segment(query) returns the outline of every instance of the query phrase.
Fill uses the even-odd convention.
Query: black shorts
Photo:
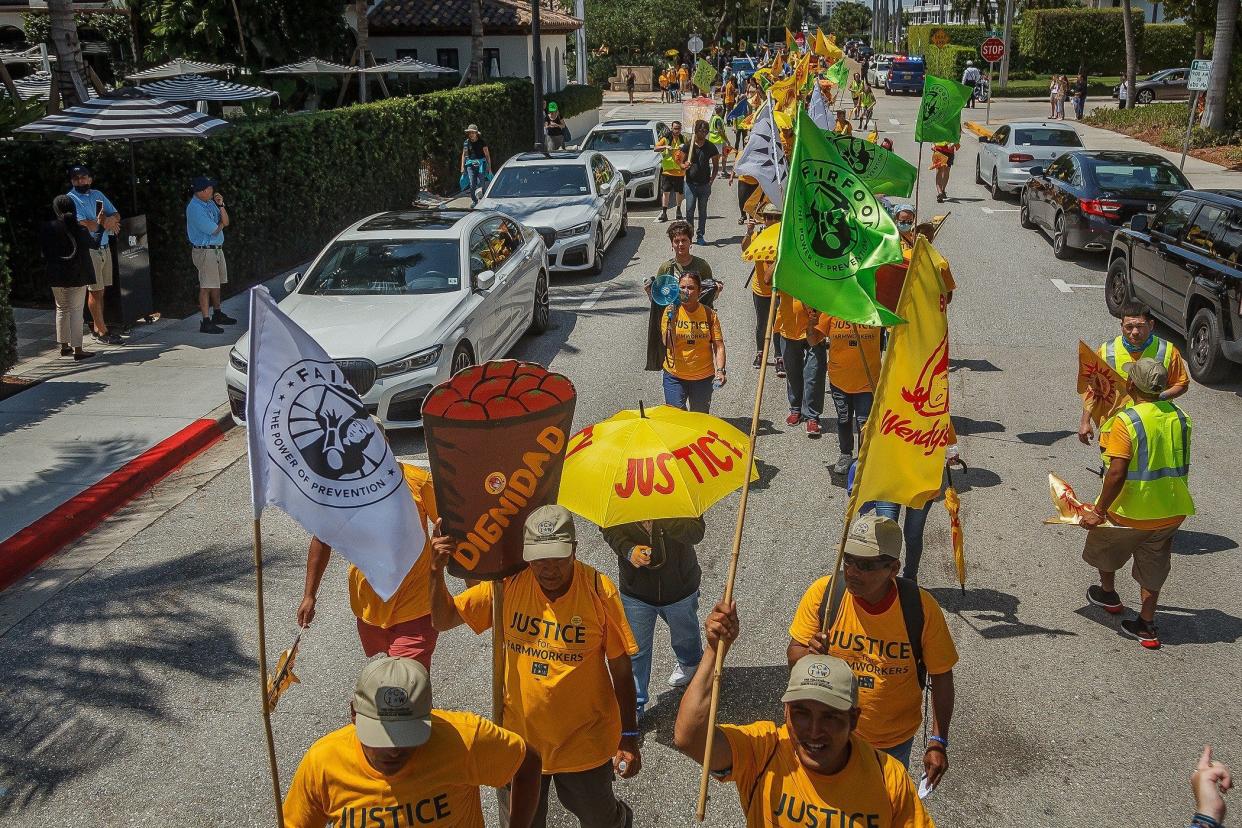
[[[684,193],[684,176],[679,176],[664,174],[661,177],[660,191],[663,193]]]

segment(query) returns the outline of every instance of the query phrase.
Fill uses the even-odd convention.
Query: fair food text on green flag
[[[928,75],[925,80],[924,91],[915,126],[915,141],[958,143],[961,137],[961,111],[972,93],[969,87],[954,81]]]
[[[849,167],[873,193],[881,193],[887,196],[909,197],[912,193],[917,177],[917,168],[898,155],[870,141],[844,134],[827,133],[826,135]]]

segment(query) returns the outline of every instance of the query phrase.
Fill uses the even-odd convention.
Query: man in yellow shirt
[[[479,786],[508,787],[512,805],[511,826],[530,827],[539,799],[541,756],[519,736],[471,713],[433,709],[429,674],[421,663],[405,658],[387,657],[367,663],[359,676],[351,708],[351,723],[315,741],[300,762],[283,804],[284,828],[321,828],[329,823],[337,827],[434,825],[449,828],[484,828]]]
[[[930,784],[937,785],[947,768],[948,731],[954,705],[953,667],[958,657],[941,610],[931,593],[898,576],[903,536],[900,527],[891,518],[868,514],[854,520],[844,550],[844,583],[832,588],[830,576],[815,581],[803,596],[792,621],[787,656],[791,665],[809,653],[826,654],[845,659],[858,677],[860,688],[858,733],[872,745],[891,755],[907,767],[914,738],[922,719],[921,704],[924,681],[930,681],[933,717],[923,764]],[[827,618],[831,606],[838,606],[834,621]]]
[[[778,304],[773,331],[781,336],[780,356],[786,374],[787,396],[789,412],[785,422],[792,427],[804,422],[808,437],[817,438],[821,435],[820,417],[824,408],[827,361],[827,335],[830,318],[790,295],[776,290]]]
[[[829,316],[828,379],[837,419],[837,430],[840,456],[833,468],[834,474],[843,475],[847,473],[853,458],[855,423],[860,434],[870,413],[874,396],[873,380],[878,379],[883,328],[857,325]]]
[[[1138,618],[1121,622],[1123,632],[1151,650],[1160,647],[1153,619],[1160,591],[1169,573],[1172,538],[1186,517],[1196,512],[1188,486],[1192,421],[1181,409],[1164,397],[1170,381],[1164,364],[1144,356],[1128,365],[1128,393],[1135,404],[1117,413],[1102,431],[1101,452],[1109,460],[1101,492],[1093,508],[1082,516],[1082,524],[1089,528],[1082,559],[1099,570],[1100,584],[1089,587],[1087,601],[1116,615],[1124,608],[1115,587],[1115,571],[1132,559],[1132,575],[1140,586],[1142,604]],[[1123,529],[1102,527],[1106,519]]]
[[[523,558],[530,566],[503,581],[505,676],[503,722],[539,752],[543,762],[542,789],[533,827],[545,828],[550,784],[555,783],[559,801],[584,825],[600,828],[628,828],[632,822],[630,807],[616,797],[612,785],[614,774],[630,779],[641,767],[637,725],[636,690],[630,658],[638,651],[615,586],[607,577],[575,559],[576,539],[572,515],[561,506],[547,505],[532,511],[525,524]],[[449,594],[442,574],[452,552],[437,553],[432,565],[432,618],[441,633],[464,623],[478,634],[492,627],[494,583],[483,582],[454,597]],[[502,791],[501,812],[504,823],[508,802]]]
[[[784,696],[784,723],[762,721],[747,725],[718,725],[708,758],[710,772],[720,781],[735,783],[748,828],[865,826],[869,828],[933,828],[934,824],[926,812],[909,775],[896,759],[868,744],[855,729],[860,717],[858,681],[847,663],[833,656],[810,654],[794,663]],[[698,762],[704,762],[715,654],[720,647],[730,645],[737,637],[739,627],[734,605],[721,602],[706,621],[707,651],[679,707],[674,736],[677,749]]]

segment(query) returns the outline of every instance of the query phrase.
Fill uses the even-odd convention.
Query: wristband
[[[641,734],[637,731],[624,731],[620,734],[623,738],[628,737],[638,738]]]
[[[929,742],[937,743],[947,750],[948,744],[947,739],[937,735],[932,735],[927,738]]]
[[[1208,815],[1197,812],[1193,815],[1191,822],[1192,828],[1222,828],[1222,823]]]

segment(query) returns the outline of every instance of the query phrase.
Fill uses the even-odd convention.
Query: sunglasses
[[[885,558],[860,558],[848,555],[844,557],[844,566],[853,568],[863,572],[872,572],[879,571],[889,566],[893,562]]]

